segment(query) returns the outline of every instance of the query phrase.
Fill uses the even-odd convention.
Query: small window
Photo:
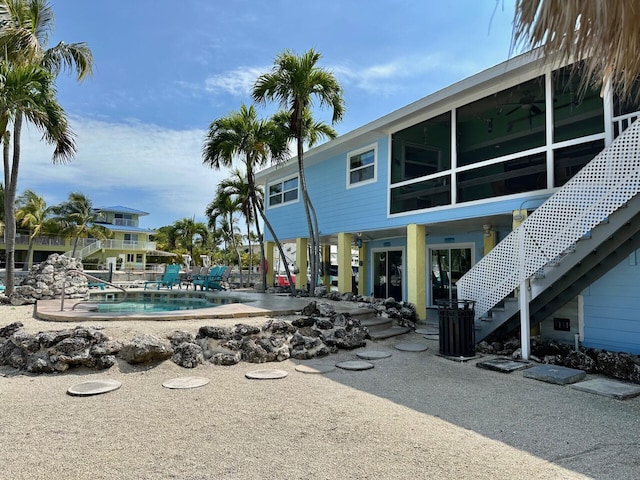
[[[376,174],[376,151],[375,147],[368,147],[366,148],[352,153],[348,155],[349,164],[348,167],[348,186],[353,186],[359,184],[368,183],[375,180]]]
[[[269,185],[269,206],[271,207],[291,202],[297,201],[298,197],[298,176],[275,183]]]

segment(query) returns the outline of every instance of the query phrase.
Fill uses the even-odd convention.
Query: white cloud
[[[268,71],[270,67],[238,67],[236,69],[212,76],[206,79],[205,84],[205,89],[210,92],[216,95],[221,94],[228,94],[239,97],[245,96],[249,96],[252,88],[257,78],[262,74]]]
[[[194,216],[199,220],[204,220],[204,208],[213,198],[217,183],[229,175],[227,170],[216,171],[202,165],[201,148],[206,132],[202,130],[189,130],[179,131],[141,123],[112,123],[86,118],[72,118],[72,125],[77,137],[78,152],[74,160],[65,165],[51,165],[52,148],[40,140],[40,136],[33,126],[24,130],[18,190],[31,189],[45,198],[48,204],[55,204],[64,200],[71,191],[79,191],[91,198],[95,206],[123,205],[149,212],[149,217],[143,217],[148,226],[156,227],[172,223],[177,219]]]
[[[352,85],[368,93],[389,95],[405,87],[408,81],[413,83],[423,81],[426,77],[434,74],[447,75],[463,76],[475,71],[476,67],[466,62],[452,62],[442,54],[427,54],[425,55],[414,55],[399,57],[388,62],[366,66],[340,65],[334,65],[329,67],[344,85]]]

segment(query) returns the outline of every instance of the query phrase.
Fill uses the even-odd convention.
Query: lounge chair
[[[145,291],[149,286],[154,286],[158,290],[163,287],[165,288],[172,289],[174,285],[177,285],[180,289],[181,287],[179,272],[180,270],[180,265],[176,264],[166,265],[165,271],[162,278],[154,281],[144,281],[144,287]]]
[[[193,284],[193,281],[199,278],[202,274],[207,272],[209,268],[205,267],[195,266],[188,272],[182,275],[181,276],[181,283],[186,285],[187,290],[189,287],[189,285]]]
[[[199,284],[202,290],[226,290],[223,284],[228,282],[228,280],[232,267],[228,266],[219,266],[214,268],[203,279],[198,281],[194,281],[194,287]]]
[[[199,285],[202,290],[208,289],[207,285],[210,279],[219,276],[222,272],[225,266],[214,266],[207,269],[203,269],[203,272],[196,278],[193,281],[194,290],[196,290]]]

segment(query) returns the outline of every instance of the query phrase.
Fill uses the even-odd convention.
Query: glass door
[[[403,250],[388,250],[386,251],[374,251],[373,256],[374,294],[375,298],[385,298],[392,297],[399,302],[403,300]]]
[[[460,248],[450,247],[430,248],[431,276],[431,302],[434,306],[437,300],[445,299],[449,299],[453,300],[457,299],[457,295],[456,282],[472,267],[472,247],[464,247]]]

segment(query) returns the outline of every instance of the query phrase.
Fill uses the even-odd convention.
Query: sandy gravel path
[[[528,379],[517,373],[507,375],[476,368],[473,363],[461,364],[436,356],[438,344],[415,334],[370,344],[367,348],[392,352],[392,357],[374,361],[375,369],[357,373],[338,369],[322,375],[296,372],[297,361],[260,365],[241,363],[230,368],[207,364],[188,371],[168,361],[152,367],[134,367],[122,362],[102,373],[85,370],[46,376],[29,376],[0,366],[0,478],[13,479],[392,479],[517,479],[638,478],[640,470],[640,399],[618,401]],[[141,332],[164,337],[176,330],[196,332],[202,320],[175,322],[139,322],[101,323],[108,337],[126,340]],[[4,307],[0,307],[0,327],[20,319],[28,331],[54,330],[69,326],[32,319],[32,307]],[[102,378],[121,380],[122,388],[107,394],[90,397],[71,397],[65,393],[68,387],[80,381]],[[212,381],[204,387],[188,390],[163,389],[162,381],[181,376],[203,376]],[[270,381],[245,379],[245,372],[263,368],[278,368],[289,372],[285,379]],[[427,341],[430,350],[417,353],[394,350],[395,342]],[[354,352],[342,352],[323,360],[331,364],[356,358]],[[263,323],[265,318],[218,320],[218,324]]]

